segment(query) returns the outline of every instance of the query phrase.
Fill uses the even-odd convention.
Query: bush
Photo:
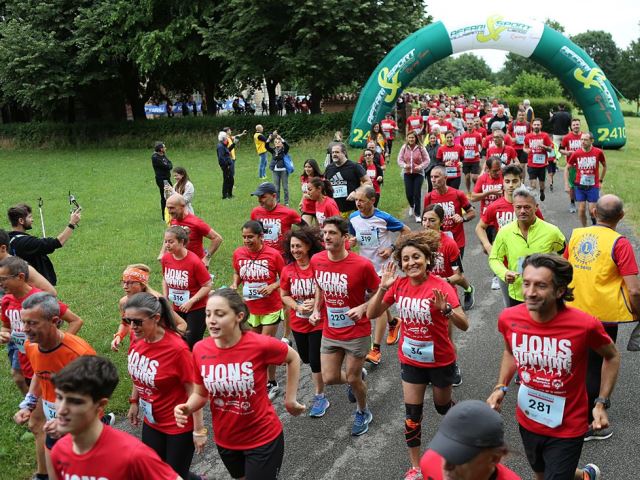
[[[545,78],[541,73],[535,73],[521,72],[516,78],[514,82],[510,87],[510,91],[512,96],[535,97],[541,98],[546,97],[558,97],[562,95],[562,87],[559,81],[555,78]]]
[[[276,129],[287,140],[293,142],[340,130],[349,132],[352,112],[339,112],[330,114],[310,115],[301,114],[281,116],[225,116],[169,118],[136,122],[90,122],[69,124],[46,122],[16,123],[0,125],[0,144],[6,148],[54,148],[77,147],[126,148],[149,148],[156,140],[164,141],[172,147],[189,147],[216,146],[218,132],[225,127],[231,127],[234,133],[239,133],[246,129],[251,135],[255,130],[255,124],[263,124],[266,133]]]
[[[539,98],[523,96],[524,97],[516,97],[510,96],[500,99],[501,103],[509,106],[512,115],[514,118],[517,112],[518,106],[522,102],[524,98],[528,98],[533,109],[535,116],[541,118],[543,122],[543,130],[549,132],[552,130],[549,121],[549,111],[556,111],[559,103],[565,104],[565,110],[571,114],[574,106],[563,97],[545,98]]]

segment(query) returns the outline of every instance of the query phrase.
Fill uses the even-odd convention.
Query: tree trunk
[[[271,79],[267,78],[266,83],[267,92],[269,99],[268,101],[269,105],[269,115],[277,115],[276,94],[276,88],[279,82],[275,79]]]
[[[129,62],[124,62],[120,67],[121,77],[126,100],[131,104],[134,120],[145,120],[146,116],[144,108],[145,100],[141,98],[140,91],[140,84],[137,72],[137,70],[134,65]]]
[[[69,123],[73,123],[76,121],[75,98],[73,97],[69,97],[67,101],[67,122]]]
[[[319,88],[312,88],[310,94],[310,114],[321,114],[321,104],[323,93]]]
[[[206,100],[207,112],[206,111],[207,116],[212,116],[217,114],[217,106],[215,100],[215,96],[216,86],[206,81],[203,86],[204,96]]]

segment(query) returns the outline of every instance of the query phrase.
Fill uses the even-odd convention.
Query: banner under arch
[[[416,76],[430,65],[452,54],[478,49],[493,49],[506,50],[532,59],[549,69],[573,94],[578,104],[584,113],[590,130],[594,135],[596,145],[606,148],[619,148],[626,144],[626,133],[624,120],[617,97],[612,86],[602,71],[588,54],[565,36],[540,21],[519,21],[498,15],[492,15],[483,23],[447,26],[440,21],[420,29],[398,44],[379,64],[363,88],[353,115],[349,143],[353,146],[364,147],[371,125],[382,120],[387,112],[394,108],[397,98]]]

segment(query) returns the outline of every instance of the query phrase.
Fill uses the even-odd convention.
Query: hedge
[[[238,116],[232,115],[204,117],[166,118],[133,122],[89,122],[68,124],[45,122],[0,124],[0,145],[5,148],[63,148],[74,147],[129,148],[149,148],[156,141],[161,140],[175,147],[199,147],[216,145],[218,132],[225,127],[231,127],[234,133],[239,133],[246,129],[251,135],[255,130],[256,124],[263,124],[266,133],[276,129],[287,140],[293,142],[340,130],[346,134],[350,129],[351,111],[316,115],[299,114],[282,116]]]

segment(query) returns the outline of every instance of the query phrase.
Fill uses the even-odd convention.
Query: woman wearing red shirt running
[[[307,189],[309,181],[313,178],[322,178],[322,173],[316,160],[312,159],[309,159],[305,161],[303,168],[303,173],[300,177],[302,196],[299,206],[301,213],[301,218],[309,225],[311,225],[315,216],[315,203],[307,195]]]
[[[430,273],[434,258],[425,232],[414,232],[400,238],[396,245],[394,258],[406,276],[396,277],[397,264],[390,262],[384,269],[379,288],[368,304],[367,317],[377,318],[395,303],[402,323],[398,354],[401,366],[401,374],[406,414],[404,426],[411,467],[405,475],[405,480],[416,480],[420,477],[420,458],[421,426],[424,398],[427,386],[431,383],[435,410],[443,416],[454,404],[452,397],[452,388],[455,372],[456,353],[448,335],[449,320],[460,330],[468,330],[468,321],[461,307],[455,290],[441,278]]]
[[[309,180],[307,195],[314,203],[314,214],[318,225],[322,227],[325,219],[336,215],[340,215],[340,211],[338,205],[332,197],[333,191],[332,187],[329,181],[316,177]]]
[[[384,173],[381,167],[374,163],[374,158],[375,152],[370,149],[365,149],[364,154],[365,164],[363,165],[368,176],[371,180],[373,186],[376,193],[376,198],[374,204],[375,207],[377,207],[380,199],[381,191],[381,185],[383,181],[383,177]]]
[[[124,306],[123,321],[131,327],[135,334],[130,345],[128,357],[128,371],[133,383],[132,393],[129,400],[130,406],[127,417],[133,426],[139,426],[139,415],[143,414],[142,442],[149,446],[184,479],[189,478],[189,471],[194,451],[202,452],[206,441],[206,431],[203,427],[202,409],[193,413],[192,418],[188,418],[184,429],[175,425],[174,408],[176,404],[185,402],[194,389],[194,373],[193,358],[187,345],[178,333],[173,317],[171,306],[164,297],[158,298],[150,293],[143,292],[130,296]]]
[[[282,425],[268,397],[265,389],[260,387],[266,380],[268,366],[286,364],[287,372],[285,407],[290,414],[296,416],[304,412],[305,408],[296,399],[300,367],[300,357],[292,348],[279,340],[252,332],[246,322],[250,312],[237,291],[228,288],[215,290],[208,300],[206,321],[210,336],[196,344],[193,353],[195,368],[195,389],[187,401],[174,407],[174,415],[178,426],[186,426],[191,414],[200,409],[210,400],[214,438],[220,456],[231,477],[249,480],[274,480],[278,477],[284,453],[284,439]]]
[[[204,318],[205,314],[206,299],[211,289],[211,277],[206,267],[198,256],[186,248],[189,238],[187,230],[180,226],[172,226],[166,230],[164,241],[166,251],[161,260],[163,275],[163,294],[173,305],[173,310],[187,322],[187,329],[185,338],[190,348],[203,337],[205,326]]]
[[[464,150],[462,146],[454,144],[454,133],[448,130],[445,135],[445,144],[440,147],[437,154],[437,160],[442,162],[445,166],[447,179],[447,185],[456,189],[460,189],[462,170],[462,164],[464,156]]]

